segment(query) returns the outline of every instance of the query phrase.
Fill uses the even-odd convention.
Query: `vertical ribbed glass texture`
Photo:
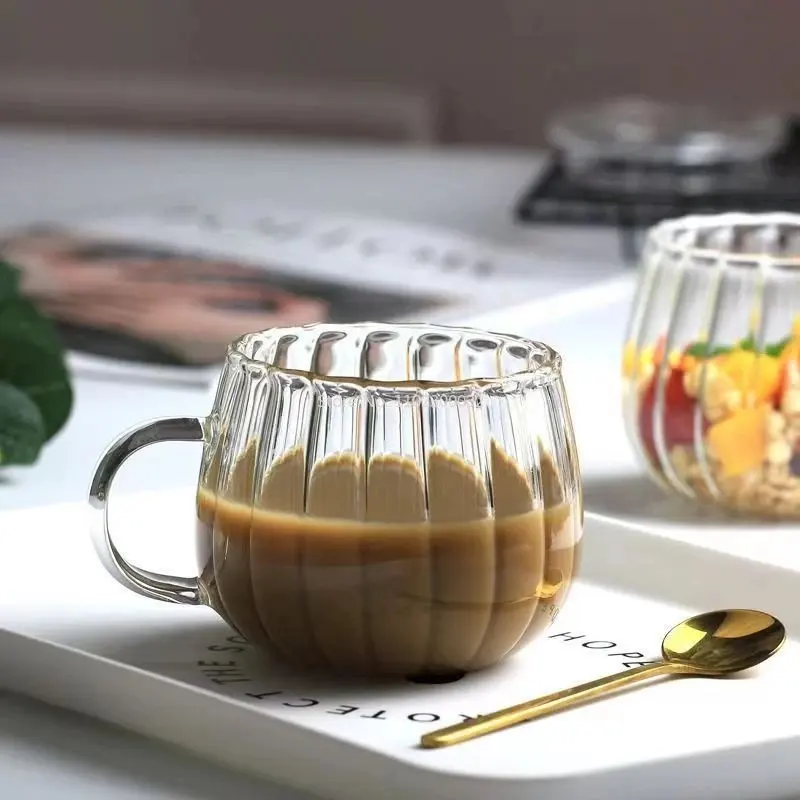
[[[198,549],[206,598],[246,639],[294,663],[338,673],[407,676],[476,670],[497,662],[547,628],[564,602],[578,566],[583,520],[578,460],[557,354],[543,344],[512,337],[449,327],[366,323],[346,326],[318,325],[249,334],[230,347],[210,419],[213,435],[204,450],[198,497]]]
[[[800,518],[800,216],[776,213],[755,215],[736,214],[690,217],[663,223],[650,230],[644,250],[638,292],[630,320],[624,355],[624,412],[629,436],[648,471],[664,488],[689,498],[715,503],[736,511],[776,517]]]

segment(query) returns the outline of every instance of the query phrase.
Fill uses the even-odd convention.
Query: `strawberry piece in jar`
[[[679,446],[692,447],[694,443],[694,422],[696,401],[686,392],[684,385],[685,370],[681,367],[670,367],[665,381],[663,406],[662,410],[664,443],[668,452]],[[658,368],[655,373],[642,392],[639,409],[639,428],[641,440],[648,456],[655,465],[660,464],[655,442],[656,405],[658,386]]]

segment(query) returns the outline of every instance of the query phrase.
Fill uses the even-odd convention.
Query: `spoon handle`
[[[675,665],[664,661],[637,667],[547,695],[448,727],[424,734],[419,742],[423,748],[438,748],[456,744],[562,710],[636,682],[671,672],[680,671]]]

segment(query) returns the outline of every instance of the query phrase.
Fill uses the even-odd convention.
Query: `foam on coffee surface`
[[[302,448],[292,448],[275,461],[264,477],[257,504],[260,508],[287,513],[305,513],[312,517],[393,523],[475,521],[491,516],[503,517],[526,513],[535,507],[532,485],[522,468],[493,441],[490,451],[490,472],[493,495],[491,505],[485,480],[475,467],[456,455],[435,447],[429,452],[425,477],[415,459],[392,454],[374,456],[365,470],[363,459],[350,452],[329,456],[314,465],[306,491],[305,455]],[[254,448],[249,448],[238,463],[232,483],[239,486],[250,484]],[[543,476],[547,484],[555,484],[544,489],[545,496],[562,495],[553,464],[544,456]],[[426,501],[425,479],[427,475],[428,496]]]

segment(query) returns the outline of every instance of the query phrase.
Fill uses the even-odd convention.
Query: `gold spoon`
[[[786,630],[781,622],[767,613],[751,610],[735,609],[710,612],[695,616],[678,624],[667,633],[662,643],[663,660],[602,678],[423,735],[420,743],[423,748],[437,748],[456,744],[562,710],[644,679],[666,674],[689,676],[717,677],[751,668],[766,660],[779,650],[786,638]]]

